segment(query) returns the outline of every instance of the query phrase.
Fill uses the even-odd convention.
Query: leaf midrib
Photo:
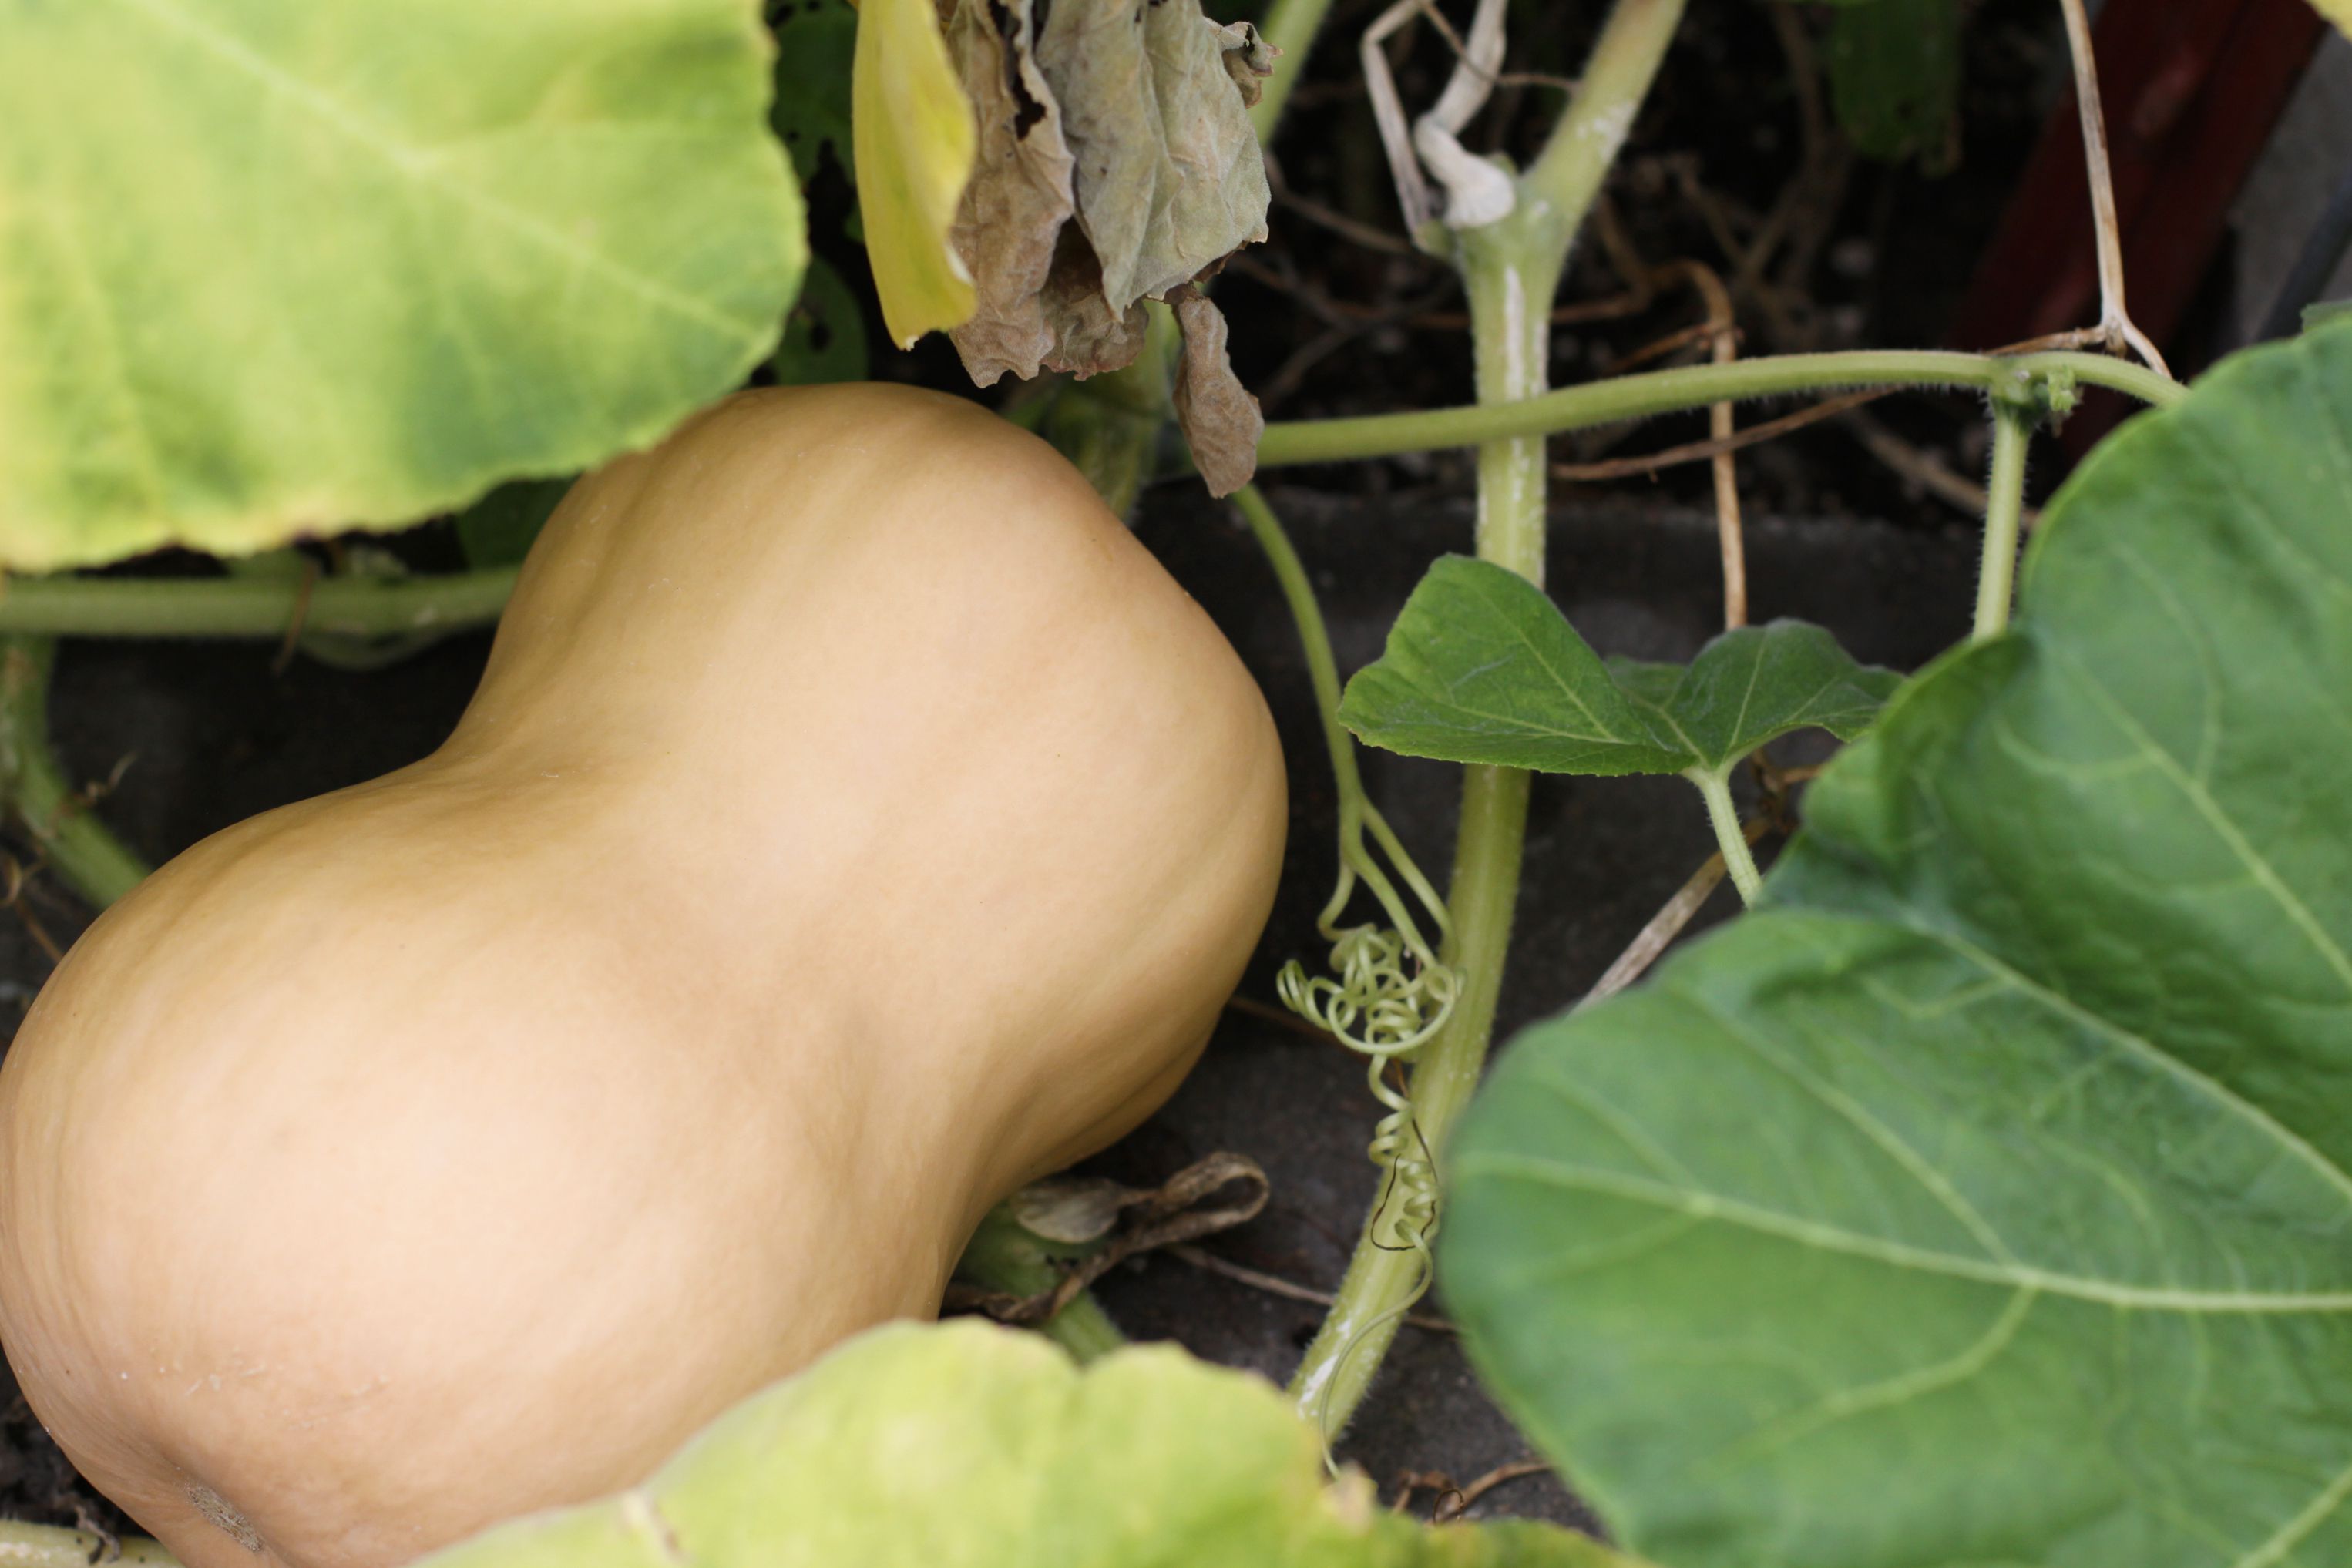
[[[176,0],[114,0],[180,35],[215,61],[253,79],[398,172],[403,179],[436,191],[548,252],[577,262],[650,304],[735,344],[751,347],[761,338],[762,328],[736,319],[561,231],[538,215],[446,176],[418,149],[397,141],[377,126],[355,115],[335,99],[190,13]]]
[[[1485,605],[1496,622],[1507,627],[1513,638],[1523,645],[1566,699],[1597,727],[1607,727],[1562,672],[1555,668],[1533,639],[1512,614],[1511,608],[1487,593],[1474,573],[1466,587]],[[1545,608],[1557,616],[1558,609],[1537,589]],[[1601,676],[1605,682],[1608,678],[1604,670]],[[1622,740],[1620,744],[1639,744]]]
[[[1890,1267],[1956,1278],[2008,1289],[2027,1289],[2116,1309],[2238,1315],[2352,1312],[2352,1291],[2317,1292],[2205,1291],[2126,1286],[2027,1265],[2002,1263],[1890,1241],[1708,1192],[1695,1192],[1661,1182],[1532,1155],[1469,1151],[1459,1156],[1456,1168],[1462,1176],[1483,1175],[1622,1197],[1704,1220],[1719,1219],[1826,1251],[1882,1263]]]

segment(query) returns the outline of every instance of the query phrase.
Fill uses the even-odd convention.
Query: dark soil
[[[142,852],[161,859],[243,816],[377,775],[429,751],[448,731],[477,679],[487,640],[475,635],[378,674],[340,674],[300,660],[279,674],[266,646],[75,643],[65,649],[53,697],[58,745],[74,777],[100,778],[131,759],[104,811]],[[1146,1184],[1217,1149],[1248,1153],[1271,1174],[1274,1197],[1259,1219],[1209,1244],[1229,1260],[1313,1288],[1337,1282],[1376,1180],[1362,1151],[1376,1114],[1358,1058],[1281,1027],[1232,1012],[1200,1071],[1168,1108],[1098,1165],[1126,1180]],[[1713,847],[1696,797],[1677,780],[1541,779],[1534,795],[1520,920],[1502,1022],[1505,1031],[1572,1002]],[[1261,557],[1233,518],[1184,486],[1162,486],[1146,499],[1140,534],[1224,628],[1265,686],[1286,738],[1294,819],[1282,900],[1244,991],[1270,999],[1274,969],[1288,956],[1320,957],[1311,925],[1334,873],[1332,789],[1295,635]],[[1964,632],[1974,547],[1966,532],[1822,520],[1751,524],[1751,574],[1759,616],[1797,615],[1832,626],[1860,657],[1910,667]],[[1676,511],[1563,510],[1552,538],[1553,588],[1576,623],[1605,652],[1682,659],[1700,647],[1720,615],[1713,520]],[[1469,510],[1458,497],[1397,497],[1380,502],[1276,493],[1323,597],[1343,670],[1374,658],[1396,608],[1433,555],[1469,546]],[[1465,1480],[1528,1453],[1524,1443],[1480,1394],[1450,1336],[1408,1329],[1343,1451],[1389,1490],[1404,1471],[1441,1471]],[[1128,1264],[1098,1287],[1110,1312],[1137,1337],[1177,1339],[1206,1357],[1285,1377],[1318,1319],[1318,1311],[1162,1257]],[[47,1521],[122,1526],[105,1502],[81,1488],[1,1385],[0,1514]],[[1445,865],[1455,785],[1452,768],[1366,752],[1366,782],[1425,866]],[[0,920],[0,1000],[11,1028],[50,967],[28,922]],[[1475,1511],[1589,1522],[1559,1483],[1544,1477],[1502,1487]],[[69,894],[37,878],[24,908],[53,943],[69,943],[85,916]],[[1729,913],[1725,891],[1707,917]]]

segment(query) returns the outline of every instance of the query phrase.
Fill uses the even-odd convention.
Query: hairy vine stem
[[[1459,997],[1459,975],[1430,946],[1410,907],[1364,841],[1368,828],[1444,942],[1454,933],[1447,908],[1365,793],[1352,740],[1339,721],[1340,685],[1328,632],[1307,573],[1278,518],[1253,485],[1234,497],[1275,572],[1298,632],[1321,719],[1338,798],[1339,868],[1333,894],[1318,918],[1318,930],[1332,945],[1330,966],[1339,977],[1311,977],[1296,959],[1285,965],[1276,980],[1282,1003],[1367,1059],[1368,1090],[1384,1110],[1366,1152],[1384,1178],[1366,1223],[1365,1245],[1404,1260],[1412,1281],[1381,1313],[1364,1319],[1335,1354],[1341,1366],[1374,1334],[1402,1319],[1434,1277],[1431,1241],[1438,1204],[1438,1178],[1433,1154],[1416,1121],[1412,1099],[1390,1082],[1391,1065],[1409,1062],[1450,1020]],[[1360,879],[1391,924],[1340,926],[1339,923]]]
[[[111,832],[92,809],[89,795],[68,783],[50,747],[47,727],[47,692],[54,662],[55,643],[47,638],[12,636],[0,638],[0,791],[10,817],[32,841],[44,861],[92,905],[102,910],[145,878],[149,866]]]
[[[1342,934],[1336,926],[1360,877],[1395,925],[1404,948],[1426,967],[1435,965],[1435,955],[1402,896],[1362,842],[1368,830],[1409,891],[1433,918],[1441,943],[1451,932],[1443,899],[1411,858],[1362,786],[1352,739],[1339,721],[1340,684],[1326,626],[1306,571],[1279,520],[1255,486],[1245,486],[1233,497],[1273,569],[1298,632],[1334,774],[1339,806],[1341,865],[1334,893],[1318,917],[1318,926],[1335,942]]]
[[[2067,351],[1994,356],[1930,350],[1872,350],[1763,358],[1643,373],[1454,408],[1374,416],[1268,424],[1258,453],[1262,468],[1349,460],[1484,443],[1523,455],[1547,435],[1738,401],[1854,387],[1942,387],[2026,397],[2049,382],[2067,379],[2113,388],[2160,407],[2177,402],[2186,389],[2150,370],[2102,355]],[[320,580],[304,607],[299,582],[247,578],[36,577],[9,580],[0,590],[0,633],[132,637],[282,637],[299,612],[305,632],[357,638],[462,629],[495,622],[516,581],[517,568],[400,578],[353,577]],[[1547,262],[1550,243],[1531,248],[1520,269],[1524,279]],[[1465,236],[1465,261],[1480,243]]]
[[[285,636],[299,616],[305,632],[363,638],[436,631],[455,631],[495,622],[514,587],[520,569],[506,568],[463,573],[394,577],[358,576],[323,579],[308,588],[297,578],[241,577],[170,579],[69,576],[14,578],[0,586],[0,633],[125,637]]]
[[[1727,770],[1699,767],[1684,775],[1698,788],[1706,806],[1710,826],[1717,839],[1722,859],[1744,906],[1753,906],[1761,891],[1761,877],[1729,789]]]
[[[1500,221],[1459,234],[1455,252],[1470,296],[1479,405],[1426,445],[1478,444],[1477,555],[1542,582],[1547,517],[1543,423],[1512,424],[1496,414],[1545,404],[1551,306],[1571,243],[1678,27],[1685,0],[1615,0],[1577,92],[1538,162],[1516,181],[1515,205]],[[1454,869],[1447,897],[1454,930],[1438,956],[1460,978],[1451,1014],[1414,1055],[1405,1094],[1412,1134],[1433,1166],[1442,1159],[1447,1136],[1477,1085],[1491,1036],[1520,871],[1530,778],[1517,769],[1466,768]],[[1305,1354],[1289,1389],[1295,1404],[1328,1437],[1343,1429],[1363,1397],[1404,1313],[1428,1283],[1423,1259],[1439,1218],[1433,1209],[1420,1225],[1414,1248],[1398,1250],[1375,1206],[1325,1322]],[[1293,434],[1282,463],[1370,453],[1318,450]],[[1282,431],[1316,433],[1320,424],[1268,428],[1276,453],[1284,451]],[[1740,394],[1715,391],[1694,401],[1701,405]],[[1395,432],[1376,421],[1331,423]]]
[[[2158,406],[2168,406],[2186,395],[2186,388],[2144,367],[2100,354],[2065,350],[2003,356],[1936,350],[1860,350],[1778,356],[1626,375],[1511,400],[1481,401],[1476,406],[1268,424],[1258,447],[1261,468],[1358,459],[1556,434],[1734,402],[1822,391],[1904,387],[1966,389],[1991,394],[2031,395],[2034,387],[2056,376],[2111,388]]]
[[[2005,400],[1994,400],[1991,417],[1993,432],[1981,569],[1971,640],[1980,642],[2000,634],[2009,624],[2022,514],[2027,448],[2039,416],[2032,407]]]

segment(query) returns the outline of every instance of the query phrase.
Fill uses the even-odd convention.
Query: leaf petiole
[[[2022,515],[2027,449],[2037,417],[2032,406],[1996,398],[1992,407],[1993,439],[1987,490],[1988,501],[1979,589],[1971,641],[1981,642],[2003,632],[2009,623]]]
[[[1728,788],[1729,764],[1718,768],[1693,768],[1682,775],[1697,788],[1706,802],[1710,825],[1719,844],[1727,869],[1745,905],[1753,906],[1761,893],[1761,877]]]

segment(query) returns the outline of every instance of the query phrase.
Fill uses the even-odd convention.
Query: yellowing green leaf
[[[467,502],[505,477],[572,472],[651,440],[740,380],[771,349],[803,264],[802,215],[790,173],[766,125],[768,43],[747,0],[404,0],[398,5],[251,4],[245,0],[0,0],[0,558],[7,566],[42,568],[100,562],[173,542],[230,553],[267,548],[301,532],[402,523]]]
[[[598,1503],[512,1521],[426,1561],[431,1568],[1645,1568],[1587,1538],[1536,1524],[1425,1526],[1378,1506],[1362,1477],[1327,1483],[1316,1433],[1269,1384],[1202,1364],[1172,1346],[1128,1347],[1082,1371],[1040,1338],[968,1320],[937,1326],[892,1325],[870,1332],[721,1416],[643,1485]]]
[[[861,0],[853,70],[853,142],[868,254],[888,333],[903,348],[929,331],[956,328],[971,314],[976,301],[972,281],[948,237],[976,157],[977,133],[971,106],[956,77],[930,0]]]

